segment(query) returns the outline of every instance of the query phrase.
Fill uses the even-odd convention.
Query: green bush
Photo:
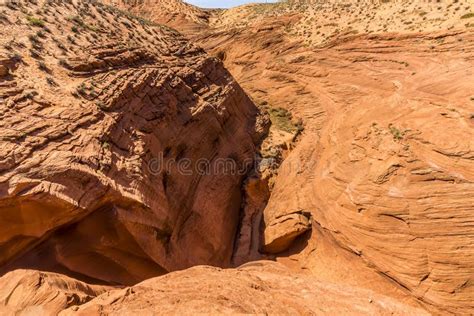
[[[396,127],[392,125],[389,125],[390,132],[393,136],[395,140],[399,140],[403,139],[403,137],[405,133]]]
[[[30,25],[37,27],[44,27],[45,25],[45,21],[41,20],[41,19],[30,16],[27,16],[26,18],[28,21]]]
[[[268,112],[269,112],[271,121],[274,126],[279,129],[291,133],[299,133],[303,131],[303,125],[301,121],[295,122],[293,120],[292,114],[288,110],[281,108],[270,108]]]

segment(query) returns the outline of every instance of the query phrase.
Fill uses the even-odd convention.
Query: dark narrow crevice
[[[280,129],[279,125],[272,120],[272,125],[268,129],[258,146],[258,150],[253,167],[247,174],[242,182],[241,193],[242,198],[241,200],[239,224],[237,230],[236,236],[234,240],[232,262],[233,266],[238,266],[247,262],[262,259],[270,259],[269,255],[261,251],[262,247],[264,227],[263,218],[263,213],[268,203],[271,196],[272,186],[273,181],[278,174],[278,170],[283,162],[283,157],[287,157],[289,153],[294,146],[283,148],[278,148],[279,155],[279,159],[269,158],[268,153],[264,153],[264,147],[268,148],[273,146],[273,140],[271,136],[271,128],[276,129]],[[267,103],[263,102],[260,106],[262,113],[271,119],[271,116],[267,110]],[[295,135],[293,141],[296,143],[303,128],[301,128]],[[285,151],[284,155],[281,153]]]

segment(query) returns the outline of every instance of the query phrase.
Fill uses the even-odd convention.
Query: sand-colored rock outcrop
[[[265,223],[265,227],[263,241],[263,251],[276,254],[288,249],[296,238],[311,229],[311,225],[310,214],[303,214],[299,212],[292,213],[290,212],[283,212],[285,213],[281,216],[276,217],[270,222]]]
[[[0,107],[0,271],[5,272],[20,267],[62,272],[88,281],[124,284],[132,284],[157,275],[198,264],[225,266],[230,263],[240,212],[242,182],[245,176],[244,162],[251,165],[256,153],[256,146],[266,128],[257,125],[258,110],[218,60],[207,55],[175,31],[126,14],[109,6],[81,1],[61,2],[39,1],[34,3],[5,6],[7,20],[2,20],[1,43],[9,60],[16,59],[17,67],[9,68],[10,76],[0,79],[0,93],[3,98]],[[210,170],[196,169],[199,158],[214,168],[221,159],[236,168],[238,172],[217,167]]]
[[[64,315],[143,314],[163,315],[204,314],[249,314],[308,315],[341,314],[362,315],[372,314],[381,315],[428,315],[422,310],[405,305],[386,297],[362,289],[322,283],[313,277],[291,272],[281,264],[270,262],[255,262],[236,269],[223,270],[211,267],[200,266],[143,282],[127,289],[110,291],[83,305],[70,308],[59,314]]]
[[[69,307],[83,304],[97,296],[104,293],[112,288],[103,286],[91,285],[84,283],[60,274],[42,272],[31,270],[16,270],[6,274],[0,278],[0,314],[5,315],[56,315],[63,310]]]

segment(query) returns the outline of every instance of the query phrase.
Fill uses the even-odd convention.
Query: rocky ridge
[[[474,8],[470,0],[438,1],[412,0],[411,1],[397,0],[337,1],[288,0],[275,3],[250,4],[221,11],[213,11],[209,20],[210,25],[214,28],[227,30],[248,28],[257,23],[262,23],[272,19],[294,18],[292,22],[286,24],[284,30],[289,39],[296,40],[301,40],[306,46],[316,46],[327,43],[341,36],[394,32],[413,33],[433,32],[458,28],[467,29],[474,27]]]
[[[220,10],[208,10],[199,8],[180,0],[136,0],[132,1],[122,0],[104,0],[103,2],[120,8],[126,11],[164,25],[178,29],[182,32],[188,33],[195,33],[207,28],[211,14]]]
[[[48,312],[61,310],[58,315],[112,315],[116,314],[127,315],[134,313],[149,315],[218,314],[257,314],[266,313],[283,315],[304,314],[350,313],[356,315],[376,314],[381,315],[428,315],[423,310],[404,305],[394,300],[363,289],[319,282],[316,278],[292,272],[279,263],[261,261],[245,265],[237,269],[222,269],[211,267],[199,266],[186,270],[147,280],[134,286],[122,289],[109,289],[106,293],[100,288],[92,288],[66,278],[60,279],[54,274],[41,273],[41,286],[36,284],[38,272],[20,271],[4,276],[0,281],[0,306],[6,306],[13,315],[25,315],[29,313],[49,314]],[[20,288],[12,289],[7,285],[18,283],[17,274],[22,274]],[[52,301],[42,300],[43,292],[47,295],[58,294]],[[10,299],[2,301],[2,295],[8,295]],[[87,296],[87,302],[83,303],[80,298]]]

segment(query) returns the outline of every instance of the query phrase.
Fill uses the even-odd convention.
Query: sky
[[[264,3],[267,1],[263,0],[186,0],[184,1],[200,7],[207,8],[227,8],[236,6],[241,5],[247,3],[258,2],[262,2]],[[273,2],[277,2],[277,0],[268,0],[267,2],[269,3]]]

